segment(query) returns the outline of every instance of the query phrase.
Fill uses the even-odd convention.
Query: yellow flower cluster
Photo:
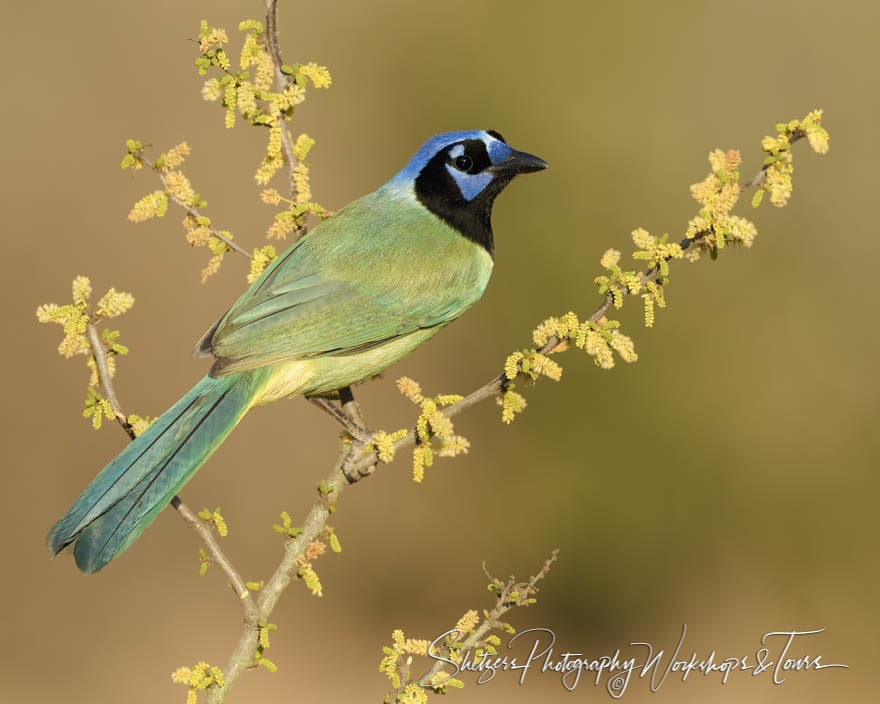
[[[141,157],[143,149],[143,144],[139,140],[129,139],[126,142],[126,153],[121,162],[121,169],[132,168],[135,172],[143,167],[143,161]]]
[[[404,651],[403,647],[404,643],[404,635],[402,630],[396,629],[392,634],[392,646],[383,646],[384,656],[380,662],[378,670],[389,678],[395,691],[400,687],[400,678],[398,670],[398,661],[399,657]]]
[[[400,689],[401,683],[398,668],[399,658],[404,655],[426,655],[429,644],[428,640],[405,638],[403,630],[397,629],[392,632],[392,645],[382,647],[384,656],[380,662],[378,669],[390,679],[395,690]],[[399,698],[395,701],[417,701]]]
[[[603,318],[597,323],[588,320],[581,323],[573,311],[559,318],[551,317],[542,322],[533,333],[534,342],[543,347],[552,339],[572,339],[577,347],[583,349],[594,358],[595,363],[603,369],[611,369],[614,365],[613,351],[617,351],[623,361],[632,362],[637,360],[632,340],[618,331],[620,322]],[[652,300],[657,296],[663,296],[660,287],[650,282],[637,284],[647,288]],[[650,235],[637,231],[642,244],[648,247],[657,247]],[[604,285],[620,285],[621,274],[631,274],[617,270],[614,281],[606,281]],[[616,267],[616,256],[609,259],[606,251],[605,261],[611,266]],[[641,288],[635,288],[636,293]]]
[[[460,618],[456,624],[455,629],[461,631],[461,633],[466,635],[478,625],[479,621],[479,617],[476,610],[469,610]]]
[[[307,157],[309,152],[316,143],[314,139],[304,133],[299,135],[293,147],[293,152],[298,161],[304,161]]]
[[[645,327],[652,327],[654,320],[654,305],[665,308],[665,302],[662,285],[668,282],[669,266],[669,260],[683,257],[683,251],[678,243],[669,242],[667,233],[660,238],[650,235],[645,229],[639,228],[632,232],[632,239],[638,250],[632,254],[634,259],[648,261],[649,271],[659,273],[659,281],[650,276],[639,275],[639,286],[629,289],[633,293],[638,293],[644,287],[645,291],[641,294],[644,302]]]
[[[222,263],[224,256],[224,252],[220,252],[211,257],[208,261],[207,265],[200,271],[201,283],[205,283],[207,279],[218,271]]]
[[[525,408],[527,404],[526,399],[520,394],[514,391],[514,384],[509,384],[507,389],[496,400],[497,404],[502,407],[502,421],[507,424],[511,423],[514,419],[516,414],[522,412]]]
[[[636,294],[641,290],[643,283],[643,275],[631,270],[623,271],[620,266],[621,253],[614,249],[607,249],[600,260],[600,265],[609,271],[609,274],[596,277],[594,281],[598,285],[600,294],[611,294],[615,308],[622,308],[625,293]],[[639,235],[647,233],[642,230],[638,230]]]
[[[300,163],[293,167],[293,180],[296,191],[296,203],[309,203],[312,195],[310,186],[309,173],[310,169],[305,163]]]
[[[195,218],[192,214],[187,213],[182,222],[186,235],[186,240],[191,246],[196,247],[207,246],[213,238],[213,234],[209,226],[210,220],[206,217]]]
[[[560,380],[563,369],[559,364],[533,349],[525,349],[513,353],[507,357],[504,367],[505,376],[508,381],[513,380],[520,374],[526,375],[534,381],[541,375],[556,381]]]
[[[323,596],[322,586],[320,581],[309,560],[302,554],[298,559],[300,566],[296,574],[304,581],[306,586],[314,596],[321,597]]]
[[[413,461],[412,468],[413,480],[417,483],[422,483],[424,476],[425,468],[433,465],[433,452],[430,445],[419,446],[414,449],[412,457]]]
[[[186,240],[192,247],[207,247],[213,254],[205,267],[201,272],[201,280],[204,284],[208,278],[219,270],[226,252],[232,249],[222,240],[216,236],[211,228],[211,219],[203,215],[195,216],[188,211],[182,222],[186,235]],[[275,257],[274,248],[268,248],[264,247],[257,256],[256,250],[251,266],[251,274],[254,270],[254,259],[260,267],[257,278],[267,264]],[[234,239],[233,234],[225,230],[220,230],[219,233],[228,240]],[[195,193],[193,197],[203,208],[206,204]],[[248,282],[255,279],[249,274]]]
[[[259,642],[260,648],[264,650],[270,647],[270,643],[269,632],[273,630],[277,630],[277,624],[268,623],[266,624],[260,624],[259,635]]]
[[[691,186],[691,194],[702,206],[698,214],[689,221],[685,236],[692,241],[686,256],[689,261],[695,261],[699,259],[703,251],[708,250],[714,259],[729,241],[750,247],[757,233],[755,226],[744,218],[729,214],[740,197],[739,175],[738,167],[741,161],[740,152],[731,149],[726,152],[716,149],[709,153],[709,160],[712,170],[703,181]]]
[[[453,435],[448,437],[440,439],[436,454],[440,457],[448,458],[449,457],[454,457],[461,454],[465,454],[469,451],[470,445],[469,441],[464,437],[457,435]]]
[[[370,441],[365,448],[365,452],[375,451],[380,461],[387,463],[393,462],[396,451],[395,443],[407,436],[407,429],[401,429],[389,434],[382,430],[375,432],[372,436]]]
[[[167,172],[168,171],[179,168],[190,153],[190,148],[186,142],[182,142],[168,150],[166,153],[160,155],[155,164],[157,168]]]
[[[196,200],[196,195],[188,179],[181,171],[176,170],[168,172],[165,176],[165,181],[167,189],[175,198],[186,205],[193,206],[198,204]]]
[[[200,662],[192,667],[180,667],[171,674],[172,681],[188,686],[189,690],[187,694],[187,704],[194,704],[197,700],[199,691],[204,690],[211,686],[225,687],[225,677],[220,667],[212,666],[205,662]]]
[[[83,413],[83,418],[91,418],[93,427],[96,431],[101,428],[103,419],[112,420],[116,417],[110,403],[99,395],[91,385],[87,389],[87,397],[85,401]]]
[[[260,652],[255,653],[255,664],[265,667],[268,671],[273,673],[277,671],[277,667],[275,663],[269,659],[262,656]]]
[[[290,216],[290,211],[283,211],[276,214],[272,224],[267,231],[267,237],[270,239],[286,239],[287,234],[291,232],[296,226],[296,222],[294,218]]]
[[[280,67],[281,75],[288,77],[288,83],[275,89],[275,65],[267,45],[262,22],[247,20],[239,24],[239,28],[245,35],[239,62],[241,71],[233,73],[221,46],[229,40],[224,30],[203,24],[200,30],[200,55],[195,62],[201,76],[213,67],[222,70],[223,76],[207,78],[202,87],[202,97],[210,101],[218,101],[225,112],[225,126],[232,128],[238,116],[254,125],[269,127],[266,152],[254,175],[257,183],[266,186],[286,162],[282,147],[285,139],[291,140],[284,132],[283,121],[291,119],[295,108],[305,100],[308,82],[317,88],[328,88],[332,81],[328,68],[312,63]],[[290,207],[273,222],[266,235],[271,239],[283,239],[292,230],[303,227],[306,214],[313,213],[323,218],[332,214],[313,201],[309,180],[309,166],[304,160],[314,141],[306,135],[301,135],[292,146],[297,164],[292,165],[293,200],[289,201]],[[277,206],[280,198],[271,203]],[[215,270],[219,262],[213,262]]]
[[[324,66],[320,66],[312,62],[300,67],[299,72],[310,79],[316,88],[327,88],[331,85],[332,79],[328,69]]]
[[[203,99],[207,101],[217,101],[224,93],[224,88],[219,79],[215,78],[208,78],[203,84],[201,91]]]
[[[800,127],[805,133],[811,148],[814,153],[821,154],[827,153],[829,146],[829,135],[826,129],[822,126],[821,122],[823,111],[819,109],[810,112],[800,123]]]
[[[147,416],[140,416],[136,414],[129,414],[126,420],[130,425],[136,437],[142,435],[154,420]]]
[[[224,518],[222,517],[219,507],[212,512],[211,518],[212,522],[216,525],[219,536],[224,537],[228,536],[228,528]]]
[[[542,322],[532,333],[534,343],[539,347],[544,347],[552,338],[561,341],[567,338],[578,329],[580,323],[576,314],[572,312],[569,312],[559,318],[551,317]]]
[[[400,392],[411,401],[420,407],[421,411],[416,423],[416,447],[413,452],[413,480],[420,483],[424,476],[424,468],[432,466],[435,453],[442,457],[451,457],[468,452],[470,445],[465,438],[455,435],[452,420],[439,409],[461,401],[463,396],[451,394],[442,394],[429,398],[424,396],[418,383],[408,377],[402,377],[396,382]]]
[[[614,360],[611,347],[598,330],[591,327],[585,329],[583,335],[577,338],[578,342],[583,341],[576,346],[583,348],[589,355],[593,357],[596,365],[603,369],[611,369],[614,365]]]
[[[792,139],[806,137],[813,152],[819,154],[827,153],[829,146],[829,134],[821,124],[822,110],[814,110],[801,120],[794,120],[776,125],[777,137],[766,136],[762,142],[762,149],[767,155],[764,162],[764,174],[759,188],[752,201],[754,208],[759,205],[765,192],[769,192],[771,203],[779,207],[786,205],[792,192],[791,176],[793,171],[791,144]]]
[[[325,526],[324,532],[329,542],[331,550],[335,553],[341,553],[342,551],[341,544],[338,537],[333,528],[329,526]]]
[[[638,361],[638,356],[635,351],[632,339],[616,330],[612,330],[609,344],[625,362],[632,363]]]
[[[228,37],[226,31],[222,29],[209,27],[206,21],[202,19],[199,35],[200,52],[205,53],[213,49],[219,49],[224,44],[228,43]]]
[[[220,512],[220,508],[218,507],[212,511],[206,507],[197,513],[198,517],[207,522],[211,522],[217,527],[218,533],[221,537],[226,537],[228,534],[228,528],[224,518],[223,517]]]
[[[40,323],[55,323],[62,326],[64,335],[58,349],[60,355],[67,358],[77,355],[87,355],[86,365],[91,372],[82,416],[91,419],[94,429],[100,429],[103,419],[113,420],[115,415],[110,403],[96,390],[100,383],[99,371],[91,345],[86,335],[90,323],[94,325],[103,319],[116,317],[128,311],[134,304],[134,296],[111,287],[99,300],[94,312],[90,311],[89,300],[93,291],[89,277],[77,276],[71,284],[72,303],[64,305],[50,303],[37,306],[36,317]],[[126,355],[129,349],[118,342],[119,331],[106,329],[101,332],[100,342],[106,353],[107,370],[111,379],[116,372],[116,355]],[[149,420],[131,416],[141,421],[143,428],[147,427]]]
[[[265,189],[260,193],[260,197],[263,202],[270,205],[277,205],[281,202],[282,198],[275,188],[271,188],[269,189]]]
[[[156,190],[136,202],[127,217],[129,221],[136,222],[141,222],[156,217],[163,217],[167,210],[168,204],[168,200],[165,192],[161,190]]]
[[[274,245],[266,245],[261,248],[254,248],[253,253],[253,257],[251,260],[250,271],[247,279],[248,283],[252,283],[260,276],[267,266],[277,258],[277,253]]]
[[[669,260],[680,258],[684,255],[678,243],[668,241],[668,233],[659,238],[651,235],[641,227],[632,232],[632,238],[637,250],[632,254],[633,259],[646,261],[650,268],[658,270],[663,278],[669,275]]]
[[[129,293],[123,292],[119,292],[112,286],[108,291],[99,301],[95,312],[102,317],[116,317],[128,311],[134,304],[134,297]]]

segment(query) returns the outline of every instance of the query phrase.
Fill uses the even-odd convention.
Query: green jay
[[[485,291],[493,266],[492,206],[496,197],[516,175],[542,170],[548,165],[538,157],[512,149],[498,132],[481,130],[445,133],[429,139],[403,169],[377,190],[353,202],[309,232],[278,257],[198,342],[194,355],[215,358],[209,373],[118,455],[95,478],[51,530],[46,541],[53,556],[72,543],[78,568],[87,573],[97,572],[131,545],[218,447],[249,409],[289,396],[320,396],[373,377],[414,350],[474,304]]]

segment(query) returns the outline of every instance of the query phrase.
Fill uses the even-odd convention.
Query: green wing
[[[491,258],[478,246],[470,242],[411,199],[383,200],[380,192],[356,201],[303,237],[271,266],[201,340],[196,352],[217,357],[211,375],[221,376],[284,361],[328,355],[348,354],[386,343],[420,329],[443,325],[457,317],[481,296],[491,272]]]

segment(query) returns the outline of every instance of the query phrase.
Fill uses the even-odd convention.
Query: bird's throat
[[[510,182],[509,178],[497,177],[474,198],[468,201],[462,197],[460,189],[445,167],[444,162],[432,160],[415,180],[415,195],[419,202],[432,213],[440,218],[463,236],[484,248],[490,255],[494,255],[494,245],[491,218],[492,207],[496,196]]]

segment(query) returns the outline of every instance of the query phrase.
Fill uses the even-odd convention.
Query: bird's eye
[[[462,155],[455,158],[454,163],[455,168],[460,171],[467,172],[473,165],[472,158],[466,155]]]

